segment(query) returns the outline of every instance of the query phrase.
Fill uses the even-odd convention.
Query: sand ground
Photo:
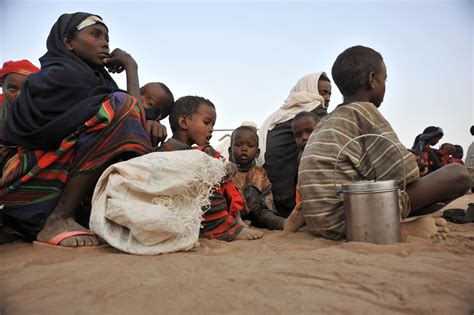
[[[412,237],[407,243],[392,245],[379,245],[330,241],[314,237],[305,231],[292,234],[266,231],[263,240],[226,242],[202,240],[200,247],[191,251],[148,257],[125,254],[109,247],[82,249],[68,249],[27,242],[17,242],[0,245],[0,314],[224,314],[305,314],[324,313],[349,314],[473,314],[474,307],[474,223],[461,225],[449,223],[450,235],[446,240],[428,240]],[[469,202],[474,202],[474,194],[469,194],[452,202],[446,208],[458,207],[465,208]]]

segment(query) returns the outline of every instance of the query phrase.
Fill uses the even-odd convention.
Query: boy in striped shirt
[[[345,222],[343,206],[337,195],[335,184],[339,184],[362,180],[388,180],[395,179],[402,185],[404,176],[402,162],[396,148],[387,140],[376,137],[365,137],[351,143],[341,154],[336,172],[335,167],[336,158],[341,148],[353,138],[366,134],[375,134],[385,136],[394,142],[403,154],[407,189],[402,201],[401,217],[405,218],[410,215],[419,215],[434,212],[441,207],[440,203],[462,196],[469,189],[469,179],[467,169],[461,165],[450,165],[420,179],[419,173],[415,157],[401,143],[390,125],[378,109],[384,98],[387,73],[382,56],[373,49],[362,46],[355,46],[347,49],[338,56],[332,68],[332,76],[342,95],[344,100],[332,113],[321,120],[309,138],[302,156],[299,171],[299,184],[302,201],[302,212],[308,228],[313,234],[336,240],[345,238]],[[402,225],[402,237],[408,234],[424,237],[446,238],[447,229],[441,226],[447,223],[441,219],[428,217]]]

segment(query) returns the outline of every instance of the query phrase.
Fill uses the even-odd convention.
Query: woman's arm
[[[111,53],[109,58],[104,59],[105,66],[106,66],[110,73],[120,73],[125,70],[126,71],[127,89],[128,94],[136,98],[140,102],[141,97],[138,74],[138,65],[132,56],[123,50],[117,48]],[[164,141],[166,139],[167,135],[166,127],[162,125],[159,121],[147,120],[145,127],[150,136],[150,139],[153,147],[157,147],[159,143]]]
[[[104,59],[104,63],[108,70],[112,73],[122,73],[125,69],[126,73],[127,89],[128,94],[140,100],[140,89],[138,75],[138,66],[136,62],[132,56],[128,53],[121,49],[117,48],[112,51],[109,57]]]

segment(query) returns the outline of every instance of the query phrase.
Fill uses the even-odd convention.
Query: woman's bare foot
[[[301,210],[301,204],[299,204],[295,206],[295,207],[288,218],[285,221],[283,231],[290,232],[297,232],[305,223],[304,215],[303,214]]]
[[[253,240],[258,239],[263,237],[264,233],[260,231],[246,227],[244,226],[242,230],[237,236],[235,239],[238,240]]]
[[[440,218],[429,217],[421,217],[415,220],[407,222],[402,222],[401,227],[401,232],[402,240],[406,241],[408,236],[414,236],[429,239],[429,238],[441,240],[446,238],[450,229],[446,227],[447,223],[446,219]]]
[[[78,231],[91,232],[80,225],[72,218],[56,218],[52,213],[48,218],[42,230],[37,234],[37,240],[41,242],[47,243],[55,236],[61,233],[71,231]],[[68,247],[97,246],[100,244],[98,238],[92,235],[82,235],[78,236],[72,236],[65,239],[57,245]]]

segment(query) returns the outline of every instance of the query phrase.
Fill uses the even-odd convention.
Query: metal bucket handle
[[[402,161],[403,171],[403,188],[402,192],[406,190],[406,173],[403,154],[396,144],[396,143],[391,140],[388,138],[382,135],[376,134],[364,134],[366,135],[361,135],[354,138],[347,142],[340,150],[336,158],[334,173],[334,188],[337,193],[336,180],[336,175],[337,167],[340,155],[349,144],[358,139],[372,136],[375,137],[382,138],[389,141],[397,150],[400,155]]]

